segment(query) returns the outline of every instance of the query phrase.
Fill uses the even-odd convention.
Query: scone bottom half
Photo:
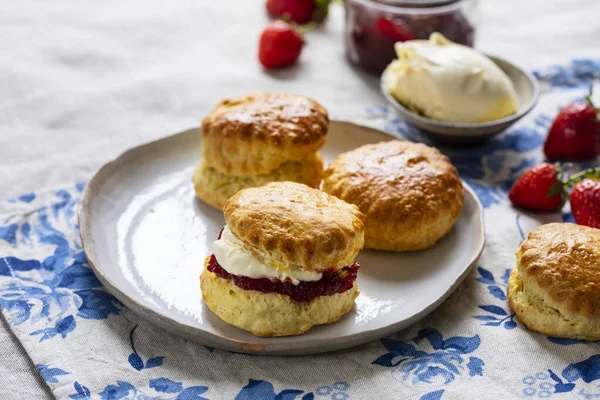
[[[269,184],[262,188],[243,190],[228,202],[225,208],[226,224],[212,247],[212,254],[206,258],[200,281],[203,300],[207,306],[225,322],[262,337],[288,336],[302,334],[315,325],[332,323],[351,310],[355,300],[359,293],[356,280],[359,267],[354,258],[364,243],[361,215],[356,208],[315,189],[299,184],[285,182]],[[332,230],[333,240],[340,243],[345,242],[345,251],[339,248],[332,252],[336,258],[324,258],[323,248],[315,245],[320,239],[319,232]],[[292,235],[295,230],[304,229],[305,237],[296,237],[297,242],[293,243],[289,237],[281,236],[279,242],[271,236],[284,235],[278,228],[285,227]],[[240,233],[252,225],[252,236],[261,236],[256,241],[258,246]],[[328,211],[340,213],[339,223],[327,218]],[[317,258],[307,260],[304,256],[308,247]],[[262,220],[258,219],[258,211],[262,209]],[[245,215],[242,221],[237,218],[241,212]],[[277,204],[270,203],[277,198]],[[353,232],[343,232],[348,228]],[[297,203],[301,199],[305,202]]]
[[[261,337],[269,337],[288,336],[302,334],[315,325],[332,323],[351,310],[354,301],[359,293],[356,281],[359,265],[356,263],[338,270],[330,269],[322,273],[322,278],[316,281],[302,281],[295,285],[289,278],[283,281],[271,278],[252,278],[227,272],[213,254],[206,258],[204,269],[200,277],[200,281],[203,300],[211,310],[226,322]]]
[[[204,159],[193,172],[192,181],[196,195],[201,200],[217,209],[222,210],[226,202],[240,190],[252,187],[259,187],[271,182],[282,181],[289,181],[302,183],[313,188],[319,188],[323,175],[323,161],[319,152],[308,155],[303,161],[287,161],[269,173],[265,174],[238,176],[221,172],[210,166]]]

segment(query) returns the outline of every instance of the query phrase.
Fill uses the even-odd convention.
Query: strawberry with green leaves
[[[594,106],[591,99],[592,93],[591,87],[590,92],[585,101],[578,101],[570,104],[561,110],[556,117],[550,129],[544,145],[544,152],[547,158],[553,160],[584,160],[596,158],[600,153],[600,123],[598,120],[598,110]]]
[[[579,224],[600,229],[600,167],[591,168],[572,175],[569,179],[565,179],[561,166],[556,164],[542,163],[527,170],[514,184],[509,193],[509,198],[514,205],[536,211],[557,211],[562,207],[567,197],[569,197],[571,210],[575,221]],[[569,196],[568,189],[574,185]]]
[[[560,190],[562,178],[562,171],[559,166],[548,163],[542,163],[531,168],[524,173],[513,185],[509,192],[509,199],[515,205],[528,209],[538,211],[555,211],[559,209],[563,206],[566,196]],[[549,193],[551,189],[555,190],[558,186],[560,189],[551,195]]]
[[[600,229],[600,167],[596,167],[573,176],[570,181],[581,179],[575,185],[570,195],[570,201],[571,209],[574,219],[578,224]]]

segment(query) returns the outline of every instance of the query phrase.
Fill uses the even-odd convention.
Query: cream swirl
[[[432,119],[450,122],[475,123],[496,120],[514,114],[517,110],[518,103],[514,87],[510,79],[494,62],[484,55],[471,48],[453,43],[438,33],[433,33],[429,40],[414,40],[396,43],[395,48],[398,58],[387,67],[383,74],[383,85],[396,99],[407,107]]]
[[[302,281],[319,281],[322,277],[322,273],[315,271],[306,271],[297,267],[281,268],[273,267],[260,260],[247,249],[242,241],[233,234],[226,224],[220,238],[212,244],[212,251],[220,266],[230,274],[244,276],[255,279],[262,278],[276,279],[282,281],[289,279],[295,286]]]

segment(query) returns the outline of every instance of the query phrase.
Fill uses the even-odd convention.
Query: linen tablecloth
[[[5,4],[0,13],[3,55],[0,62],[2,97],[0,120],[0,193],[11,199],[0,207],[0,295],[3,312],[17,338],[4,327],[0,339],[0,399],[50,398],[44,380],[57,398],[222,398],[403,398],[592,397],[600,392],[598,345],[554,339],[526,331],[507,308],[504,296],[506,273],[514,264],[513,252],[524,234],[539,223],[570,218],[568,212],[543,216],[519,214],[506,206],[506,187],[527,166],[541,158],[539,144],[558,106],[582,95],[591,79],[598,74],[600,3],[593,1],[482,1],[478,47],[543,72],[546,93],[531,117],[483,148],[460,152],[446,149],[486,206],[488,245],[475,270],[446,303],[424,321],[392,337],[351,350],[313,357],[250,357],[197,346],[160,331],[131,314],[101,288],[89,270],[78,246],[74,212],[82,183],[103,162],[130,146],[197,125],[202,116],[223,96],[254,90],[283,90],[309,95],[323,103],[335,118],[356,119],[420,141],[419,133],[390,114],[377,90],[377,80],[350,68],[343,55],[341,11],[335,8],[328,23],[310,35],[299,67],[267,74],[256,64],[254,39],[267,21],[260,2],[227,2],[103,2],[99,4],[23,1]],[[565,68],[542,68],[557,63]],[[586,59],[570,65],[571,58]]]

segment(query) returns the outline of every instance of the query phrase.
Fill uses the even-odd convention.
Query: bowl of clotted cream
[[[531,74],[508,61],[481,53],[469,47],[453,43],[438,33],[433,33],[428,40],[414,40],[396,43],[395,48],[398,58],[388,65],[381,77],[381,88],[384,95],[401,117],[437,139],[446,143],[463,144],[479,142],[503,131],[527,114],[538,102],[540,90],[536,78]]]

